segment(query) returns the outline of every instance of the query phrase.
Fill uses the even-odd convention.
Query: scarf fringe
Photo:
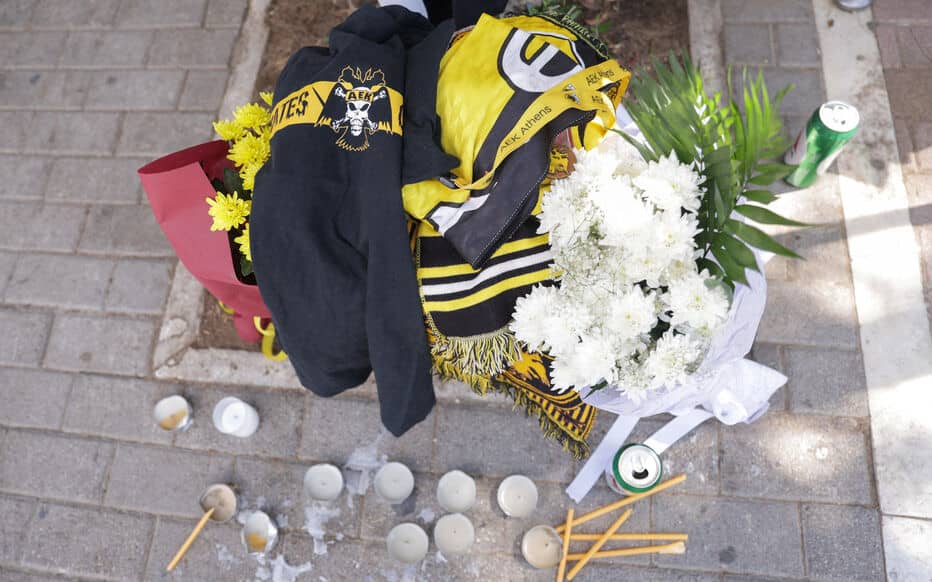
[[[492,385],[488,379],[499,374],[520,359],[521,351],[517,341],[513,335],[506,327],[498,331],[477,336],[463,337],[453,337],[438,335],[434,337],[431,347],[432,360],[435,368],[446,376],[466,382],[471,386],[484,385],[482,394]],[[482,382],[483,377],[486,381]]]

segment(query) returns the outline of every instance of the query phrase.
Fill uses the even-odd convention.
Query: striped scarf
[[[411,239],[434,368],[442,377],[460,380],[482,395],[490,390],[507,394],[529,415],[537,414],[545,435],[555,437],[577,456],[588,455],[586,439],[597,413],[573,391],[551,391],[549,357],[527,351],[508,329],[517,298],[527,295],[534,285],[552,285],[552,255],[547,236],[537,234],[541,195],[549,186],[549,180],[572,172],[572,148],[594,148],[615,121],[615,111],[630,77],[586,31],[566,20],[523,16],[498,19],[484,16],[472,30],[457,36],[440,61],[435,114],[444,122],[439,134],[442,150],[460,162],[450,173],[406,184],[402,192],[405,210],[411,219]]]
[[[589,450],[586,439],[595,421],[596,409],[583,403],[575,391],[553,392],[549,378],[549,356],[527,351],[514,337],[508,329],[516,299],[528,293],[534,284],[552,285],[550,267],[552,256],[546,235],[537,235],[538,220],[533,217],[525,222],[512,237],[493,254],[482,269],[476,270],[466,263],[449,242],[423,223],[411,222],[412,241],[434,370],[443,378],[460,380],[482,395],[494,392],[506,394],[529,416],[536,415],[545,436],[556,439],[577,458],[588,456]]]

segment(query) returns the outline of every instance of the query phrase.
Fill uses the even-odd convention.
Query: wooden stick
[[[679,484],[686,480],[686,475],[682,474],[658,485],[649,491],[632,495],[611,503],[579,517],[574,520],[573,525],[574,527],[581,524],[636,502],[671,487]],[[562,533],[567,524],[562,524],[555,527],[557,533]]]
[[[562,543],[562,556],[559,564],[556,582],[563,582],[569,548],[569,543],[571,535],[573,518],[574,514],[574,510],[571,506],[567,512],[566,523],[570,525],[564,531]]]
[[[608,541],[688,541],[688,535],[681,533],[626,533],[624,534],[615,534],[610,537]],[[593,541],[599,539],[601,534],[574,533],[570,535],[570,542],[579,541]]]
[[[182,558],[185,554],[216,509],[212,507],[203,515],[194,529],[182,545],[166,569],[167,572],[171,572]]]
[[[611,535],[615,533],[630,516],[633,510],[629,509],[615,521],[589,549],[576,563],[567,575],[567,580],[572,581],[573,579],[586,564],[598,551]],[[579,522],[571,522],[567,529],[572,529],[574,523]]]
[[[590,558],[601,558],[620,557],[638,555],[655,553],[666,554],[680,554],[685,552],[685,544],[681,541],[668,544],[647,546],[610,550],[597,552]],[[580,553],[568,555],[568,560],[581,560],[587,555]]]

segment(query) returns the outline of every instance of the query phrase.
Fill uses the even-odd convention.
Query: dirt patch
[[[206,348],[237,349],[259,351],[259,344],[246,342],[240,339],[233,323],[232,316],[223,311],[216,299],[208,293],[204,295],[203,314],[201,320],[198,334],[192,346],[199,349]]]
[[[624,67],[633,71],[642,66],[649,67],[652,56],[663,58],[672,50],[688,50],[687,0],[583,0],[578,3],[583,7],[586,23],[593,26],[601,25],[601,38]],[[273,0],[267,15],[269,37],[255,85],[255,96],[260,91],[272,91],[278,76],[291,54],[305,46],[323,46],[327,43],[330,30],[360,6],[369,2],[365,0]],[[239,339],[230,316],[223,312],[215,300],[209,294],[205,298],[204,313],[194,347],[258,350],[258,344],[246,343]]]
[[[269,29],[269,36],[255,86],[256,91],[272,91],[278,76],[290,56],[299,49],[306,46],[327,46],[330,30],[341,22],[360,6],[368,2],[356,0],[272,0],[266,19]]]
[[[599,26],[601,30],[600,37],[608,46],[621,65],[633,72],[640,66],[649,67],[652,56],[665,59],[670,51],[688,51],[689,41],[687,0],[580,0],[579,5],[583,8],[585,22],[592,26]]]
[[[600,36],[623,66],[630,69],[649,65],[652,56],[664,57],[672,50],[688,50],[688,31],[687,0],[582,0],[579,4],[583,9],[586,23],[593,26],[602,25]],[[255,87],[257,91],[272,90],[279,73],[292,53],[305,46],[326,46],[331,29],[342,21],[358,7],[369,2],[358,0],[273,0],[268,13],[269,37]]]

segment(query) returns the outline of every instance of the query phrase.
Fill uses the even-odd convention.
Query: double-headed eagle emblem
[[[368,69],[364,72],[360,67],[345,66],[341,73],[328,98],[321,120],[331,127],[334,132],[340,133],[336,142],[340,147],[352,151],[361,151],[369,148],[369,137],[378,131],[387,131],[391,124],[391,106],[388,99],[389,95],[382,69]]]

